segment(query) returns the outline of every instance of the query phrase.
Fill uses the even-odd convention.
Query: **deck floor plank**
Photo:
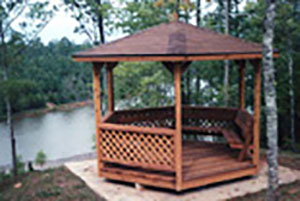
[[[253,167],[253,165],[250,160],[242,162],[239,162],[237,159],[238,151],[230,148],[225,144],[217,143],[201,142],[197,142],[185,141],[183,144],[183,180],[186,181],[213,176],[220,174],[229,173],[234,171],[241,170]]]

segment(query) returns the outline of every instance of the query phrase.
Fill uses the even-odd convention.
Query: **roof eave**
[[[185,55],[73,55],[73,57],[74,61],[81,62],[124,62],[151,61],[175,61],[173,62],[180,61],[197,61],[220,60],[234,60],[257,59],[261,59],[262,57],[262,53],[260,52],[252,52],[250,53],[226,53],[214,54],[192,55],[193,54]],[[278,52],[274,52],[273,56],[274,58],[278,58],[279,57],[279,53]]]

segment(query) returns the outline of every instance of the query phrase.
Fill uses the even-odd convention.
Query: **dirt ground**
[[[6,201],[39,201],[43,200],[47,201],[70,200],[104,201],[104,199],[95,194],[81,179],[74,175],[68,170],[62,167],[39,172],[35,172],[27,173],[19,178],[15,181],[7,178],[4,182],[0,183],[0,200]],[[296,181],[296,182],[284,185],[279,188],[280,197],[280,201],[300,201],[300,181]],[[280,165],[295,169],[300,170],[300,155],[281,155],[279,159]],[[230,199],[233,201],[261,201],[265,200],[266,191],[262,191],[257,193],[251,194],[241,197]]]
[[[298,179],[298,181],[288,184],[280,186],[278,193],[279,195],[279,201],[300,201],[300,182]],[[290,156],[287,154],[282,154],[279,158],[279,164],[283,166],[288,167],[292,169],[300,170],[300,156],[298,155],[294,155]],[[236,198],[235,199],[231,199],[231,201],[265,201],[266,192],[265,190],[260,192],[252,194],[249,194],[245,196]],[[266,158],[266,155],[262,157]]]
[[[89,188],[86,185],[83,181],[74,175],[64,167],[52,169],[41,172],[34,172],[28,173],[20,177],[15,181],[10,179],[0,183],[0,200],[3,201],[57,201],[61,200],[66,201],[70,200],[75,201],[83,200],[94,201],[104,201],[104,199],[98,196]]]

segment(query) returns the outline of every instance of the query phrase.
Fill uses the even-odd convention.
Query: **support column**
[[[182,114],[181,93],[181,67],[180,63],[175,63],[174,70],[174,80],[175,100],[175,119],[176,123],[175,128],[175,139],[174,137],[175,143],[175,158],[176,178],[176,189],[177,191],[181,190],[182,186]]]
[[[254,73],[255,71],[254,80],[254,106],[254,123],[253,128],[254,136],[253,140],[254,144],[253,163],[257,166],[257,170],[258,172],[259,159],[260,159],[259,155],[260,145],[260,109],[261,89],[261,62],[260,60],[256,60],[251,62],[254,67]]]
[[[114,111],[114,91],[113,74],[113,69],[115,65],[116,64],[107,64],[107,84],[108,100],[108,112],[110,113]]]
[[[246,65],[245,60],[239,62],[239,100],[240,104],[239,102],[240,109],[245,109],[245,72],[246,68],[245,67]]]
[[[103,63],[93,63],[93,88],[94,106],[95,116],[96,136],[96,141],[97,157],[98,171],[98,175],[101,176],[102,163],[102,158],[100,145],[101,143],[101,134],[99,128],[98,130],[98,126],[101,122],[101,95],[100,76],[100,72],[103,65]]]

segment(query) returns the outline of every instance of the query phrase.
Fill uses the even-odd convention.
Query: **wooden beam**
[[[246,65],[245,60],[243,60],[239,62],[239,101],[240,109],[244,109],[245,107],[245,75]]]
[[[181,93],[181,65],[177,62],[174,67],[174,80],[175,100],[175,119],[176,123],[175,132],[175,159],[176,179],[176,191],[180,191],[182,187],[182,114]]]
[[[230,172],[223,173],[210,176],[192,180],[188,181],[184,181],[182,190],[198,187],[203,186],[214,183],[226,181],[230,180],[247,176],[251,176],[256,174],[256,169],[252,167],[252,168],[243,169]]]
[[[98,124],[98,128],[102,129],[111,130],[128,132],[141,133],[153,134],[162,135],[174,136],[175,131],[173,129],[165,128],[157,128],[143,127],[127,125],[121,125],[109,123],[100,123],[102,124]]]
[[[93,87],[94,105],[95,115],[96,135],[96,141],[97,157],[98,171],[98,175],[101,176],[101,174],[100,170],[102,167],[103,166],[102,159],[100,144],[101,144],[101,134],[99,128],[98,130],[98,125],[101,124],[101,95],[100,76],[100,72],[103,65],[103,63],[93,63]]]
[[[108,110],[109,112],[113,112],[114,110],[114,91],[113,74],[113,68],[118,64],[115,62],[111,63],[107,63],[106,67],[107,73],[107,85],[108,101]]]
[[[180,65],[181,70],[181,74],[183,74],[192,62],[193,61],[188,61],[184,62],[162,62],[162,63],[173,75],[174,71],[174,66],[178,64],[179,65]]]
[[[254,78],[255,76],[254,85],[254,115],[253,134],[254,132],[253,141],[254,145],[253,162],[256,166],[258,171],[259,160],[260,144],[260,113],[261,85],[261,62],[260,60],[256,60],[254,61],[250,61],[254,67],[254,71],[255,73]]]
[[[173,73],[173,66],[172,62],[162,62],[163,66],[165,66],[172,75]]]
[[[73,57],[74,60],[78,62],[115,62],[128,61],[126,62],[133,61],[164,61],[168,62],[173,61],[173,62],[192,61],[198,61],[219,60],[232,60],[253,59],[259,59],[263,58],[261,53],[252,54],[254,53],[250,53],[248,54],[230,54],[210,55],[206,55],[184,56],[106,56],[96,57],[98,56],[92,57]],[[279,53],[274,53],[274,58],[275,58],[279,57]]]
[[[187,69],[192,62],[193,61],[185,61],[187,62],[182,62],[181,65],[181,73],[183,74]]]

